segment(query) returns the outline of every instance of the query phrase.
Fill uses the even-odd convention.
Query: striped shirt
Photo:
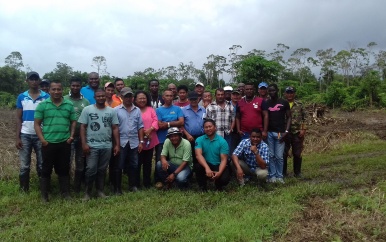
[[[27,90],[19,95],[17,99],[16,106],[17,109],[22,109],[22,122],[21,133],[28,134],[36,134],[35,130],[34,129],[34,116],[35,110],[38,105],[38,104],[47,99],[51,96],[45,92],[40,90],[40,94],[39,97],[35,100],[32,99]]]

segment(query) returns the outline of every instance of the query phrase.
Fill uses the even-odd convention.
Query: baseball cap
[[[114,89],[114,84],[111,82],[107,82],[104,86],[105,90],[107,87],[113,87]]]
[[[197,82],[195,86],[200,86],[204,87],[204,84],[202,82],[198,82],[198,84]]]
[[[196,92],[192,91],[193,92],[189,92],[188,97],[188,99],[198,99],[198,94]]]
[[[174,134],[178,134],[182,136],[182,134],[180,130],[178,130],[180,129],[176,127],[172,127],[168,129],[166,137],[170,137],[169,136]]]
[[[258,85],[258,89],[259,88],[263,87],[268,88],[268,84],[266,82],[262,82]]]
[[[288,86],[285,90],[285,92],[296,92],[296,89],[294,87],[290,86]]]
[[[242,87],[246,85],[244,83],[240,83],[239,82],[238,87]]]
[[[233,88],[230,86],[225,86],[224,89],[224,91],[233,91]]]
[[[34,71],[27,73],[27,79],[29,79],[33,76],[35,76],[40,79],[40,77],[38,73]]]
[[[241,93],[238,89],[234,89],[232,92],[232,94],[235,93],[240,94]]]
[[[123,87],[120,93],[122,96],[122,97],[128,94],[133,94],[133,93],[132,89],[128,87],[124,87],[124,89]]]
[[[39,85],[41,86],[45,85],[49,85],[50,84],[50,80],[48,79],[43,79],[40,83]]]

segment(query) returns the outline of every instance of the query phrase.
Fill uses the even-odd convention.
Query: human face
[[[225,100],[230,101],[231,99],[231,92],[230,91],[226,91],[225,93],[224,91],[224,96]]]
[[[267,95],[267,91],[269,90],[265,87],[262,87],[258,89],[259,95],[262,97],[266,97]]]
[[[165,91],[163,95],[163,99],[166,105],[171,105],[173,100],[173,92],[168,90],[169,91]]]
[[[122,90],[122,88],[126,87],[125,86],[124,82],[122,81],[118,81],[115,83],[115,87],[118,93]]]
[[[186,100],[187,98],[187,92],[183,89],[182,89],[178,91],[178,95],[181,101],[182,100]]]
[[[127,95],[123,96],[123,104],[126,106],[131,106],[133,102],[133,95],[129,93],[130,94],[125,94]]]
[[[181,136],[178,134],[173,134],[169,136],[169,139],[173,145],[179,145],[179,144],[181,140]]]
[[[240,94],[238,93],[232,93],[231,100],[232,98],[232,103],[237,104],[240,99]]]
[[[49,93],[49,84],[43,84],[45,85],[40,85],[40,90],[45,91],[43,92]]]
[[[224,95],[224,91],[216,91],[216,102],[219,103],[223,103],[225,99]]]
[[[273,87],[272,86],[268,88],[268,93],[271,98],[276,98],[277,96],[277,90]]]
[[[245,89],[244,90],[246,98],[252,98],[254,95],[254,89],[253,85],[245,85]]]
[[[257,145],[261,143],[262,136],[261,138],[261,133],[252,132],[250,136],[250,140],[252,145]]]
[[[27,81],[29,88],[34,89],[38,89],[39,87],[39,85],[41,81],[37,76],[33,75],[28,79],[27,80]]]
[[[198,86],[195,86],[195,91],[200,97],[202,95],[204,91],[204,87],[200,85],[196,85]]]
[[[159,86],[158,82],[156,81],[152,81],[151,83],[150,81],[149,89],[150,87],[150,92],[154,94],[158,94]]]
[[[244,96],[245,90],[245,85],[240,85],[239,84],[238,89],[240,92],[242,96]]]
[[[204,95],[203,100],[210,103],[212,102],[212,96],[210,92],[205,92]]]
[[[176,85],[172,84],[169,84],[168,86],[168,90],[173,92],[173,96],[176,96],[177,94],[177,90]]]
[[[135,101],[137,105],[139,108],[143,108],[146,107],[147,102],[147,98],[145,94],[141,93],[139,93],[136,97]]]
[[[91,73],[89,76],[89,86],[94,89],[98,88],[100,83],[99,76],[97,73]]]
[[[94,97],[96,101],[97,105],[98,105],[102,106],[105,105],[106,99],[106,92],[102,91],[99,91],[95,93]]]
[[[63,92],[62,85],[61,83],[51,83],[50,86],[49,93],[52,99],[56,101],[61,99],[62,97]]]
[[[292,91],[286,91],[285,93],[285,97],[288,102],[293,102],[295,97],[295,93]]]
[[[198,105],[198,98],[194,98],[196,99],[189,99],[190,103],[190,106],[193,107],[197,107]]]
[[[108,87],[105,89],[106,95],[105,93],[106,97],[107,98],[111,99],[115,92],[113,87]]]
[[[215,134],[216,130],[216,126],[214,125],[210,122],[206,122],[204,125],[204,130],[205,134],[209,136],[213,136]]]
[[[79,82],[72,82],[70,85],[70,90],[71,94],[78,94],[80,93],[81,85]]]

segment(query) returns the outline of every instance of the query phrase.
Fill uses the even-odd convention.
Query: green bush
[[[7,108],[15,108],[16,106],[16,97],[13,95],[7,92],[4,92],[0,91],[0,107]]]

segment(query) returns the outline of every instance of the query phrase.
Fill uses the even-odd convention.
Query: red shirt
[[[189,105],[191,103],[189,101],[185,102],[182,103],[178,101],[179,102],[174,102],[176,103],[172,104],[180,107],[184,107]]]
[[[263,99],[259,97],[254,97],[254,99],[249,102],[247,102],[244,96],[238,103],[237,112],[240,118],[240,128],[242,132],[245,132],[250,133],[253,128],[258,128],[263,131],[262,105]]]

